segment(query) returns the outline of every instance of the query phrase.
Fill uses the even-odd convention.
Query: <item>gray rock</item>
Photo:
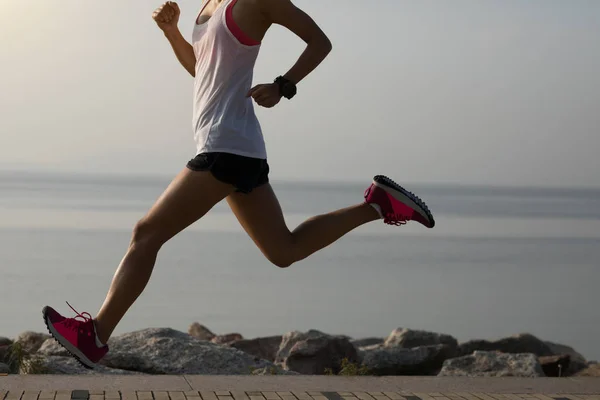
[[[596,363],[590,363],[588,367],[580,371],[575,374],[576,376],[593,377],[600,377],[600,364]]]
[[[44,342],[52,336],[46,334],[29,331],[27,331],[20,334],[15,340],[15,344],[19,344],[24,352],[28,354],[32,354],[38,351],[41,346]]]
[[[546,377],[562,377],[566,375],[565,373],[568,369],[570,365],[570,356],[567,354],[561,354],[563,355],[538,357],[538,362],[539,362]]]
[[[231,344],[240,340],[243,340],[243,336],[241,334],[237,333],[229,333],[231,334],[221,335],[216,336],[210,340],[212,341],[210,342],[217,344],[221,344],[226,345]]]
[[[190,335],[199,339],[209,341],[213,339],[216,335],[203,325],[202,325],[197,322],[195,322],[189,327],[188,331],[189,335]]]
[[[383,338],[362,338],[364,339],[360,339],[352,340],[351,343],[358,349],[364,347],[383,344],[386,340]]]
[[[0,363],[8,363],[10,354],[11,346],[14,342],[12,340],[5,337],[0,337]]]
[[[49,356],[47,357],[39,357],[40,362],[37,368],[41,368],[37,373],[50,374],[79,375],[143,375],[137,372],[115,369],[104,367],[106,366],[99,365],[93,370],[86,369],[77,361],[71,357]]]
[[[445,345],[441,345],[423,346],[410,349],[399,347],[387,347],[380,345],[365,347],[360,350],[360,356],[362,365],[368,369],[370,374],[379,376],[390,375],[407,375],[420,376],[437,375],[446,359],[447,359],[454,353],[454,349]]]
[[[456,339],[449,335],[417,330],[397,328],[389,335],[384,344],[385,347],[390,347],[413,348],[422,346],[445,345],[451,349],[455,349],[458,347],[458,343]]]
[[[438,376],[495,377],[543,377],[544,374],[536,356],[533,354],[510,354],[494,352],[476,351],[471,355],[465,356],[444,361],[443,367]]]
[[[288,355],[283,362],[283,367],[287,370],[295,371],[307,375],[322,375],[329,369],[335,374],[339,373],[342,368],[342,361],[346,360],[352,363],[358,363],[358,356],[356,348],[352,345],[348,339],[344,337],[324,336],[318,337],[311,337],[304,340],[297,341],[295,345],[291,348]]]
[[[9,345],[1,345],[0,348],[0,363],[7,363],[9,360],[10,356],[11,346]]]
[[[310,330],[306,332],[293,331],[287,333],[283,335],[279,350],[276,357],[275,362],[278,364],[282,364],[289,355],[290,351],[297,342],[311,338],[316,338],[324,336],[328,337],[329,335],[326,334],[317,330]]]
[[[586,358],[579,353],[572,348],[572,347],[547,341],[543,342],[550,348],[551,352],[555,355],[560,355],[567,354],[570,356],[571,362],[578,362],[583,364],[587,364]]]
[[[54,338],[50,338],[43,342],[37,353],[41,355],[48,356],[52,356],[71,357],[68,351],[61,346]]]
[[[252,375],[258,375],[262,376],[269,375],[300,375],[299,373],[292,371],[290,371],[286,370],[279,366],[272,366],[274,367],[270,367],[260,368],[252,371]]]
[[[101,364],[107,367],[142,372],[152,374],[187,374],[210,375],[249,375],[253,369],[269,367],[274,366],[269,361],[262,360],[230,347],[222,346],[195,338],[185,333],[166,328],[154,328],[129,333],[111,338],[108,343],[110,350],[106,357],[101,360]]]
[[[279,350],[275,359],[275,363],[284,367],[285,369],[303,373],[309,373],[306,371],[315,371],[312,373],[323,373],[325,368],[331,368],[336,374],[341,368],[341,361],[345,358],[352,362],[358,362],[358,355],[355,348],[346,336],[335,336],[329,335],[317,330],[310,330],[306,332],[293,331],[283,335]]]
[[[557,356],[568,355],[570,359],[570,361],[566,370],[563,370],[563,376],[569,376],[573,375],[582,370],[586,368],[588,363],[585,358],[571,347],[546,341],[544,343],[548,346],[553,354]]]
[[[282,340],[282,336],[270,336],[272,337],[267,337],[236,341],[230,344],[230,346],[256,357],[272,362],[274,362],[280,347]]]
[[[529,353],[534,354],[539,357],[544,356],[550,356],[555,355],[550,347],[540,339],[530,334],[525,333],[512,336],[495,341],[479,340],[473,340],[460,344],[458,350],[458,356],[471,355],[475,351],[498,351],[504,353],[514,354]]]
[[[3,363],[0,363],[0,374],[6,374],[10,373],[10,370],[9,366]]]

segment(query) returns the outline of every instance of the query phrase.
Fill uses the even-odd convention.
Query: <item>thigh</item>
[[[227,202],[238,220],[247,233],[263,253],[270,259],[276,257],[282,252],[286,252],[290,251],[292,242],[292,235],[286,224],[280,204],[270,184],[267,183],[258,187],[248,194],[238,193],[233,193],[227,197]]]
[[[140,224],[145,227],[149,227],[158,241],[165,242],[203,216],[218,203],[234,191],[233,186],[219,181],[208,171],[196,172],[185,167],[174,179],[142,220]]]

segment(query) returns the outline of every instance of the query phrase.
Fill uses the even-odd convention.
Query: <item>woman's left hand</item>
[[[253,88],[248,92],[247,97],[252,97],[256,102],[259,105],[266,108],[271,108],[278,104],[282,97],[280,93],[279,85],[275,83],[269,84],[262,84],[258,85]]]

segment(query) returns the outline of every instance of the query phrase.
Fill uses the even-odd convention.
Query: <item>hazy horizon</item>
[[[59,181],[64,180],[74,180],[85,179],[87,183],[101,182],[105,183],[109,181],[116,182],[130,182],[134,180],[140,180],[149,183],[161,182],[166,183],[172,180],[173,176],[167,173],[134,173],[128,174],[116,172],[111,173],[71,171],[50,171],[27,169],[0,169],[0,178],[11,179],[29,178],[38,182],[41,177],[55,178]],[[591,193],[600,192],[600,186],[554,185],[511,184],[468,183],[461,183],[449,181],[441,182],[401,181],[408,188],[412,187],[445,190],[469,189],[480,190],[497,190],[508,191],[513,190],[538,192],[551,191],[576,191],[582,193]],[[350,179],[342,180],[337,178],[313,179],[278,177],[269,181],[274,184],[307,185],[311,187],[317,187],[323,185],[333,185],[333,187],[343,187],[361,185],[365,185],[365,179]]]
[[[600,35],[600,2],[592,0],[565,2],[554,0],[458,0],[453,2],[380,0],[372,3],[353,0],[331,2],[296,0],[295,4],[310,14],[330,37],[335,48],[326,61],[299,86],[299,96],[270,110],[256,108],[265,134],[273,181],[317,181],[362,182],[381,172],[400,182],[431,184],[555,187],[600,187],[600,159],[596,154],[600,146],[600,47],[595,43]],[[23,170],[85,174],[174,176],[195,153],[191,125],[191,78],[178,63],[165,39],[150,17],[162,1],[98,2],[23,0],[4,3],[0,21],[0,53],[3,57],[0,78],[1,133],[0,171]],[[274,27],[264,40],[255,72],[255,83],[268,83],[291,67],[305,46],[299,39],[281,27]],[[182,0],[180,28],[188,40],[201,0]]]

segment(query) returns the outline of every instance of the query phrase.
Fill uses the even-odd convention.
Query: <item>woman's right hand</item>
[[[153,12],[153,18],[161,30],[162,30],[166,33],[169,31],[177,29],[179,19],[180,15],[180,11],[179,7],[177,3],[172,1],[168,1]]]

